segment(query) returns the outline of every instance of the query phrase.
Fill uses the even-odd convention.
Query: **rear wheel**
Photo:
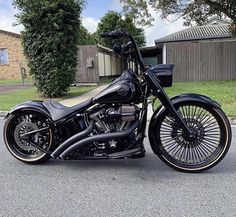
[[[42,151],[43,149],[47,152],[50,148],[52,144],[52,134],[51,130],[48,126],[47,119],[45,116],[40,113],[33,111],[22,111],[22,112],[10,115],[7,119],[4,126],[4,140],[7,148],[12,155],[19,160],[28,163],[34,164],[43,163],[51,157],[49,155]],[[34,146],[32,146],[31,142],[36,145],[41,148],[37,148]],[[29,134],[36,131],[38,133]],[[27,134],[30,136],[25,137]],[[40,129],[46,129],[41,131]]]
[[[155,152],[160,158],[164,162],[168,165],[177,170],[188,172],[199,172],[211,168],[220,162],[226,154],[230,146],[231,140],[231,128],[228,119],[224,113],[220,108],[214,108],[198,102],[183,102],[178,104],[176,108],[183,119],[188,126],[195,134],[194,138],[188,138],[175,120],[166,110],[161,114],[152,127],[155,127],[150,132],[150,141]]]

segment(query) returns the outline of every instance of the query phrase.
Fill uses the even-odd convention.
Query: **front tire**
[[[50,156],[46,153],[29,144],[30,143],[23,139],[22,135],[44,128],[48,127],[47,117],[38,112],[34,111],[27,111],[26,110],[10,115],[6,120],[4,126],[4,141],[7,148],[10,153],[17,159],[25,163],[32,164],[39,164],[44,162],[50,159]],[[46,151],[49,151],[52,145],[52,132],[50,128],[34,134],[30,137],[30,141],[31,141],[38,145]]]
[[[183,131],[167,110],[162,111],[156,120],[150,125],[149,132],[149,137],[151,145],[154,151],[164,163],[178,171],[189,172],[200,172],[211,168],[215,166],[224,158],[230,147],[232,135],[231,128],[228,118],[220,108],[216,108],[210,107],[203,103],[199,102],[190,102],[187,101],[176,104],[175,106],[178,112],[191,130],[195,132],[195,139],[193,140],[185,136]]]

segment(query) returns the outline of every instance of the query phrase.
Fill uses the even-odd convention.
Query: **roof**
[[[100,49],[102,51],[110,53],[114,53],[114,50],[110,48],[100,45],[102,44],[97,44],[98,49]]]
[[[232,36],[229,30],[229,25],[224,24],[222,25],[212,25],[196,26],[183,30],[167,36],[161,38],[156,40],[155,41],[156,44],[159,43],[173,42],[186,41],[202,40],[211,39],[231,38]]]
[[[157,54],[159,53],[157,52],[161,53],[161,49],[159,47],[155,46],[150,46],[152,47],[141,47],[139,48],[141,53],[143,57],[154,56]]]
[[[148,46],[144,47],[140,47],[140,49],[139,47],[140,51],[155,51],[159,49],[157,46]]]
[[[16,33],[11,32],[3,30],[0,30],[0,33],[9,35],[17,38],[21,38],[21,35]]]

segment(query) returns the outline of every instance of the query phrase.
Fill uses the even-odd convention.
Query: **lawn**
[[[178,95],[184,93],[197,93],[205,95],[210,97],[219,103],[220,103],[223,109],[229,117],[236,117],[236,80],[234,81],[210,82],[203,82],[193,83],[191,82],[187,83],[181,82],[177,82],[172,85],[174,86],[170,88],[166,88],[166,90],[169,96],[173,96]]]
[[[47,99],[37,94],[36,90],[33,86],[33,88],[26,89],[13,92],[3,93],[1,93],[0,98],[0,111],[7,111],[9,110],[16,105],[25,101],[34,100],[45,100]],[[78,96],[92,90],[97,87],[91,86],[86,86],[84,87],[71,87],[69,92],[67,93],[63,96],[59,98],[54,98],[54,100],[59,101],[66,99],[67,99]]]
[[[225,81],[221,82],[210,82],[188,83],[178,82],[174,83],[173,87],[165,89],[170,97],[184,93],[197,93],[205,95],[210,97],[215,100],[221,104],[223,109],[227,115],[232,117],[236,117],[236,81]],[[45,100],[45,98],[39,96],[36,92],[36,88],[32,88],[9,93],[1,94],[0,97],[0,111],[6,111],[8,110],[17,104],[26,101],[34,99],[35,100]],[[60,98],[53,99],[59,101],[65,99],[72,98],[92,90],[97,87],[91,86],[93,87],[72,87],[69,93]]]

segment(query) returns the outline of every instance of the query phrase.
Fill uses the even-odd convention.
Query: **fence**
[[[213,41],[191,42],[171,43],[167,44],[167,63],[171,63],[175,64],[175,72],[174,77],[175,81],[209,81],[228,80],[232,80],[236,79],[236,40],[229,41]]]

